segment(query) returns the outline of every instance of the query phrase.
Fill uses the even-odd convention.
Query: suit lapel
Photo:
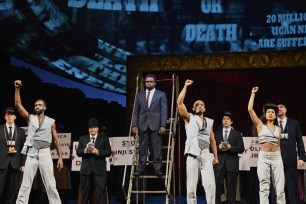
[[[158,92],[158,90],[156,88],[152,98],[151,104],[155,103],[154,102],[154,100],[156,100]],[[150,106],[151,108],[151,105]]]
[[[139,103],[143,103],[145,105],[143,106],[147,108],[146,103],[146,90],[142,91],[140,94],[140,98],[142,102]]]
[[[98,132],[97,136],[95,144],[97,144],[95,146],[97,147],[100,143],[101,137],[99,133]]]
[[[96,147],[99,146],[101,146],[101,143],[103,139],[103,137],[101,133],[100,132],[97,136],[96,141]]]
[[[284,132],[288,132],[290,124],[291,124],[291,122],[290,118],[287,118],[287,122],[284,128]]]
[[[228,139],[228,142],[229,140],[232,136],[233,132],[233,130],[231,129],[227,139]]]
[[[222,127],[217,133],[216,135],[218,139],[220,142],[220,144],[223,140],[223,134]]]

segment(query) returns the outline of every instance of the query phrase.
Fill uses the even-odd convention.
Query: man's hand
[[[92,153],[92,152],[94,148],[94,144],[92,142],[88,142],[85,149],[84,148],[84,153]]]
[[[63,168],[63,162],[62,158],[59,158],[57,163],[57,167],[59,171]]]
[[[304,165],[304,161],[302,160],[298,160],[298,166],[301,167]]]
[[[138,134],[138,128],[136,127],[132,127],[132,134],[134,135]]]
[[[89,150],[89,148],[88,147],[91,142],[87,143],[87,144],[84,150],[84,154],[85,152],[86,154],[90,152],[88,152]]]
[[[218,159],[214,158],[213,161],[213,165],[219,164],[219,163]]]
[[[116,154],[116,150],[111,150],[111,156],[109,158],[109,162],[111,163],[113,159],[111,158]]]
[[[231,149],[231,145],[229,144],[223,144],[224,148],[227,150]]]
[[[163,135],[163,133],[164,135],[166,131],[165,127],[160,127],[159,132],[159,134]]]
[[[24,166],[20,166],[20,171],[23,172],[24,172]]]
[[[218,149],[224,149],[224,146],[221,142],[218,147],[220,148]]]
[[[227,144],[223,143],[225,144],[220,143],[218,147],[219,147],[219,149],[224,151],[227,150],[231,149],[231,145],[229,144]]]
[[[15,80],[14,82],[15,88],[20,88],[22,85],[22,81],[20,80]]]
[[[99,152],[97,148],[93,147],[92,146],[91,153],[97,155],[95,156],[99,156]]]

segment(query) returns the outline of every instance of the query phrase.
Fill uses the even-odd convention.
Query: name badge
[[[13,141],[9,140],[8,142],[7,140],[7,146],[15,146],[15,144],[16,146],[15,141]]]

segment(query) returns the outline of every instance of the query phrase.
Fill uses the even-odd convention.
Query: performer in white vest
[[[213,120],[206,117],[204,117],[205,107],[204,101],[198,100],[194,103],[193,110],[194,114],[188,112],[184,104],[184,100],[188,87],[192,85],[193,81],[188,79],[179,95],[177,100],[177,104],[181,117],[184,119],[187,139],[186,138],[184,155],[187,157],[186,164],[187,188],[187,204],[197,204],[197,198],[196,194],[199,175],[201,175],[201,179],[205,192],[206,196],[207,204],[215,204],[215,195],[216,191],[214,171],[213,168],[213,164],[219,164],[217,153],[216,143],[213,131]],[[211,161],[209,148],[211,148],[213,152],[214,157],[213,161]]]
[[[14,81],[15,89],[15,105],[20,114],[22,118],[26,119],[28,123],[28,134],[26,141],[22,150],[22,154],[27,155],[22,183],[19,191],[17,200],[15,204],[24,204],[28,202],[33,180],[36,174],[38,168],[39,168],[45,188],[47,192],[48,198],[50,204],[61,204],[61,201],[58,192],[56,188],[56,182],[54,176],[53,167],[53,163],[50,150],[50,146],[53,138],[56,150],[59,157],[57,165],[59,169],[63,168],[63,162],[55,124],[55,120],[45,115],[46,105],[45,101],[41,99],[36,100],[35,105],[35,114],[30,114],[23,106],[21,102],[20,91],[20,87],[22,86],[22,82],[19,80]]]

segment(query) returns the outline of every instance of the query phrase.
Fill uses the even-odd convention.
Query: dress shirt
[[[12,136],[14,137],[15,124],[14,126],[14,124],[10,125],[6,123],[7,132],[9,133],[9,127],[12,127]],[[8,139],[10,139],[9,137]]]
[[[94,141],[94,145],[95,143],[97,138],[97,134],[95,135],[90,135],[90,141],[92,144],[92,138],[94,137],[95,138]]]
[[[154,89],[150,90],[149,101],[148,103],[148,107],[150,107],[151,102],[155,91],[155,87]],[[147,88],[146,91],[146,99],[149,91]]]
[[[223,131],[223,138],[225,138],[226,131],[225,133],[226,130],[227,132],[227,141],[231,130],[231,128],[223,128],[222,133]]]

